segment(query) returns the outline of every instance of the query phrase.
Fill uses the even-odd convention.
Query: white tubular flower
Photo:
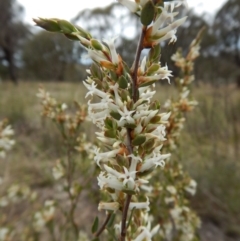
[[[99,211],[104,210],[108,210],[116,212],[119,208],[119,203],[117,202],[108,202],[110,203],[104,202],[100,202],[98,208]]]
[[[105,39],[103,40],[107,45],[109,48],[111,56],[112,63],[114,64],[118,64],[118,55],[115,48],[114,43],[114,42],[116,38],[113,38],[109,39]]]
[[[142,75],[145,71],[146,67],[146,56],[143,57],[145,58],[143,58],[141,63],[140,68]]]
[[[104,172],[101,172],[98,177],[97,180],[98,178],[98,185],[99,185],[101,189],[107,188],[107,187],[120,191],[124,189],[123,183],[116,178],[115,176],[108,174],[106,178]]]
[[[188,187],[187,185],[184,189],[193,196],[194,194],[195,196],[197,184],[195,180],[191,179],[188,185]]]
[[[165,21],[169,19],[172,21],[170,22],[172,22],[174,18],[177,14],[178,13],[168,13],[166,9],[161,7],[160,8],[162,11],[159,17],[157,18],[152,27],[152,31],[151,34],[154,35],[155,35],[161,26],[164,25]]]
[[[129,168],[130,172],[131,172],[135,171],[138,163],[141,162],[142,162],[142,160],[140,156],[136,156],[132,154],[131,155],[127,156],[131,158],[131,162],[130,169]]]
[[[116,140],[112,138],[109,138],[105,137],[103,133],[101,132],[95,132],[96,136],[97,134],[97,139],[98,139],[105,144],[109,145],[113,145],[114,144]]]
[[[144,40],[144,45],[145,47],[149,47],[154,46],[168,39],[170,39],[170,43],[176,41],[177,39],[176,35],[177,28],[181,25],[186,21],[187,17],[184,17],[173,22],[174,16],[178,14],[177,12],[173,12],[169,13],[167,11],[168,9],[164,7],[164,10],[162,7],[163,15],[161,13],[158,18],[154,21],[152,25],[148,27],[146,35],[146,37]],[[163,27],[163,23],[168,19],[170,19],[171,23],[167,26]]]
[[[130,171],[125,167],[123,167],[124,171],[124,173],[121,173],[113,169],[106,165],[104,165],[105,170],[110,174],[114,176],[119,179],[123,179],[122,184],[128,188],[128,189],[132,190],[136,187],[135,183],[135,179],[136,173],[138,171]]]
[[[126,124],[135,124],[135,120],[134,119],[131,115],[136,111],[132,110],[134,111],[129,111],[125,105],[124,104],[123,110],[121,110],[119,109],[118,111],[121,116],[121,117],[118,123],[120,127],[121,126],[124,126]]]
[[[0,227],[0,240],[3,241],[8,240],[8,236],[10,232],[10,230],[9,229],[4,227]]]
[[[45,221],[43,216],[41,212],[36,212],[34,215],[33,227],[34,227],[36,231],[41,231],[45,225]]]
[[[187,10],[188,8],[188,4],[186,0],[177,0],[175,1],[170,2],[167,4],[170,4],[171,10],[172,12],[173,10],[173,9],[178,7],[182,5],[184,5]]]
[[[140,76],[139,79],[139,83],[141,84],[153,81],[154,80],[167,79],[169,84],[170,84],[170,78],[172,75],[172,71],[168,69],[167,64],[165,67],[161,67],[156,73],[155,75],[149,76]]]
[[[53,167],[52,172],[54,179],[57,180],[64,176],[65,172],[64,174],[64,168],[59,160],[58,160],[55,166]]]
[[[91,59],[99,63],[103,61],[108,61],[108,60],[104,54],[100,51],[95,50],[91,49],[88,49],[88,54]]]
[[[96,152],[95,153],[94,161],[96,162],[99,167],[100,165],[100,161],[109,161],[109,159],[113,158],[117,155],[115,154],[118,154],[120,150],[119,149],[115,149],[117,150],[114,150],[107,152],[102,153]]]
[[[93,81],[89,78],[88,77],[87,81],[83,81],[83,83],[85,86],[89,91],[86,95],[85,97],[88,97],[89,95],[94,96],[92,95],[96,95],[101,98],[106,98],[106,93],[96,88],[97,86],[94,81]],[[91,81],[92,82],[90,85],[88,81]]]
[[[137,229],[141,232],[140,233],[133,241],[151,241],[153,236],[158,232],[160,226],[159,225],[155,226],[151,231],[151,225],[149,221],[147,227],[142,226]]]
[[[153,153],[153,157],[146,160],[145,161],[142,165],[140,169],[140,172],[142,172],[152,169],[154,167],[160,166],[163,167],[165,166],[164,158],[165,159],[167,158],[170,157],[170,154],[165,154],[161,155],[160,153]]]
[[[149,203],[149,200],[147,196],[147,201],[145,202],[130,202],[129,207],[130,210],[134,209],[132,208],[139,209],[146,209],[147,213],[150,209],[149,208],[150,201]]]
[[[137,3],[135,1],[129,0],[117,0],[118,2],[125,6],[132,12],[137,12],[139,7]]]
[[[152,35],[150,36],[154,36],[154,38],[159,38],[156,42],[156,43],[160,43],[160,42],[170,38],[174,38],[176,30],[176,29],[186,21],[187,17],[183,17],[183,18],[177,20],[170,24],[166,27],[161,29],[162,30],[155,30],[155,32],[150,34]],[[157,29],[160,27],[156,25],[159,23],[156,21],[153,25],[152,29]]]
[[[124,106],[124,104],[121,99],[118,93],[119,84],[118,86],[117,82],[114,86],[111,86],[111,88],[114,92],[115,102],[117,105],[118,109]]]
[[[14,132],[10,125],[6,126],[5,127],[4,121],[2,122],[0,122],[0,157],[5,158],[6,154],[6,151],[9,151],[15,143],[15,141],[11,139],[14,133]]]
[[[174,186],[170,185],[166,187],[166,190],[173,195],[175,195],[177,192],[176,188]]]

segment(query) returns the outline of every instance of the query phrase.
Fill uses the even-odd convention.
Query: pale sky
[[[33,25],[32,18],[43,17],[49,18],[54,17],[69,20],[78,14],[82,10],[88,8],[103,7],[109,5],[116,0],[17,0],[25,9],[25,21]],[[214,14],[227,0],[188,0],[189,7],[194,9],[197,13],[201,14],[205,12],[210,14]]]

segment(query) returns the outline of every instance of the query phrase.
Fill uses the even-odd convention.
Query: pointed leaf
[[[140,135],[136,136],[133,140],[132,143],[134,146],[138,146],[142,144],[146,141],[146,136],[144,135]]]
[[[146,26],[148,26],[153,20],[155,12],[155,8],[152,1],[151,0],[147,2],[144,6],[141,12],[141,14],[140,19],[142,24]]]
[[[112,213],[110,218],[107,224],[107,227],[110,228],[111,228],[114,222],[116,215],[115,213]]]
[[[96,215],[94,222],[92,226],[92,233],[94,233],[98,230],[99,220],[97,216]]]
[[[128,83],[127,79],[123,76],[121,76],[118,81],[119,87],[123,89],[126,89],[128,87]]]
[[[117,112],[110,112],[110,114],[114,119],[119,120],[120,120],[122,116]]]

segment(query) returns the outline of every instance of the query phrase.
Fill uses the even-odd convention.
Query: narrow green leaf
[[[94,233],[98,230],[99,220],[97,216],[96,215],[94,222],[92,226],[92,233]]]
[[[134,212],[136,208],[135,206],[131,211],[131,213],[128,220],[127,229],[128,229],[132,221],[132,217]]]
[[[116,215],[115,213],[112,213],[110,218],[107,224],[107,227],[110,228],[111,228],[114,222]]]
[[[147,73],[148,75],[152,75],[154,73],[159,70],[160,66],[159,64],[155,63],[153,64],[147,69]]]
[[[140,83],[139,87],[145,87],[151,85],[157,81],[155,80],[151,80],[147,82]]]

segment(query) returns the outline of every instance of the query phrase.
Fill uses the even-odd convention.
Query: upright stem
[[[138,68],[141,54],[143,47],[143,41],[146,30],[146,27],[144,26],[143,25],[142,30],[136,52],[135,59],[133,64],[132,81],[133,81],[132,86],[132,98],[134,102],[136,102],[138,98],[138,86],[137,82],[138,72]],[[127,217],[128,211],[132,196],[131,194],[127,194],[126,197],[123,209],[121,227],[121,234],[120,241],[125,241],[126,237],[127,229],[126,221],[127,223]],[[132,141],[131,133],[131,129],[129,128],[127,128],[127,141],[128,139],[127,147],[130,154],[133,154]]]
[[[105,230],[106,226],[108,223],[110,219],[112,214],[110,212],[107,216],[105,221],[98,231],[96,232],[95,236],[98,237],[99,237],[104,230]]]
[[[121,234],[121,239],[119,240],[124,241],[125,241],[127,229],[126,227],[127,227],[126,223],[127,219],[127,216],[129,205],[130,204],[132,195],[131,194],[127,194],[125,201],[123,212],[122,219]]]
[[[138,90],[137,77],[138,68],[141,54],[143,47],[143,41],[146,30],[146,27],[144,26],[143,25],[140,37],[138,44],[136,53],[135,58],[133,65],[132,82],[133,80],[132,91],[132,97],[134,102],[136,102],[138,98],[138,93],[137,95]]]

